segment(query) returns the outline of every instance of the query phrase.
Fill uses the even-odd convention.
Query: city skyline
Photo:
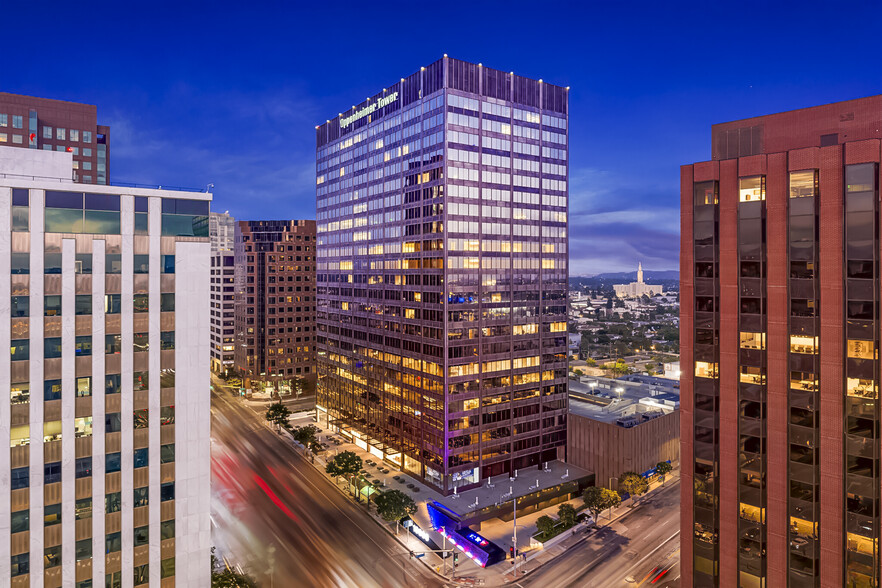
[[[552,45],[533,47],[511,43],[510,32],[522,10],[500,11],[492,5],[470,8],[461,26],[442,29],[414,50],[377,50],[364,61],[362,48],[371,34],[342,37],[327,45],[322,28],[311,25],[354,13],[356,4],[337,8],[305,7],[296,22],[283,6],[269,23],[260,13],[207,12],[180,6],[173,24],[162,14],[136,16],[142,28],[124,32],[101,23],[129,15],[122,11],[96,17],[59,4],[56,17],[42,24],[44,34],[61,38],[68,27],[104,27],[106,41],[116,48],[99,62],[85,59],[74,74],[59,52],[12,42],[6,50],[18,66],[5,74],[3,91],[97,104],[101,119],[114,128],[114,180],[199,187],[214,182],[215,208],[239,218],[311,218],[314,213],[314,156],[311,129],[337,113],[341,104],[356,104],[375,91],[376,82],[394,84],[400,72],[418,69],[448,53],[451,57],[490,64],[572,89],[571,231],[574,242],[571,275],[587,275],[633,267],[640,258],[651,269],[676,269],[678,252],[678,163],[706,159],[710,124],[877,94],[882,88],[870,61],[872,40],[859,36],[846,47],[805,45],[801,38],[819,38],[825,30],[846,27],[856,12],[879,21],[882,11],[870,3],[852,3],[851,11],[816,3],[793,15],[783,7],[764,7],[763,22],[782,21],[773,38],[739,45],[739,53],[715,62],[706,48],[725,38],[743,38],[755,20],[750,10],[723,17],[724,6],[637,7],[581,7],[562,5],[563,23],[539,21],[560,31]],[[421,26],[420,15],[404,11],[381,11],[374,15],[357,12],[366,32],[387,21],[405,29]],[[152,48],[146,58],[141,50],[149,36],[175,40],[166,48]],[[794,48],[811,69],[792,68]],[[480,22],[493,22],[476,36],[473,29]],[[240,40],[226,49],[220,42],[233,36]],[[10,7],[13,21],[24,7]],[[633,8],[644,14],[638,21],[630,16]],[[43,71],[39,79],[27,72]]]

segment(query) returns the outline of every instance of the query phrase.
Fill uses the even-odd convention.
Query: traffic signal
[[[414,552],[412,551],[410,551],[410,558],[413,559],[414,557]]]
[[[453,562],[454,568],[457,564],[458,560],[458,553],[454,552],[453,557]]]
[[[511,559],[514,559],[514,548],[512,545],[510,548],[510,553]]]

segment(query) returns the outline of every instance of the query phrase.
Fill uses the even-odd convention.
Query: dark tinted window
[[[13,490],[25,488],[29,488],[29,467],[23,467],[19,468],[13,468],[11,471],[11,489]]]
[[[87,193],[85,196],[85,209],[91,210],[120,211],[120,198],[118,195],[92,194]]]
[[[83,209],[83,201],[84,203],[83,193],[78,193],[51,191],[46,191],[45,196],[45,208],[52,208]]]
[[[121,468],[121,454],[118,452],[114,453],[110,453],[106,454],[105,473],[110,473],[119,472]],[[111,512],[108,508],[108,512]]]

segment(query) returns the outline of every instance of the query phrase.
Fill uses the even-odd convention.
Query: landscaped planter
[[[546,541],[539,541],[535,535],[530,537],[530,548],[539,548],[546,549],[555,545],[565,539],[572,536],[574,529],[577,534],[585,527],[590,525],[593,521],[591,517],[587,517],[578,522],[573,527],[564,530]]]

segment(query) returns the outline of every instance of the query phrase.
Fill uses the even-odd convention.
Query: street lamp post
[[[609,489],[613,491],[613,482],[616,478],[610,475],[609,480]],[[610,507],[608,511],[608,520],[610,520],[611,522],[612,507]]]
[[[513,507],[513,538],[514,568],[514,572],[515,578],[517,575],[518,550],[517,543],[517,538],[516,505],[516,497],[512,497]]]

